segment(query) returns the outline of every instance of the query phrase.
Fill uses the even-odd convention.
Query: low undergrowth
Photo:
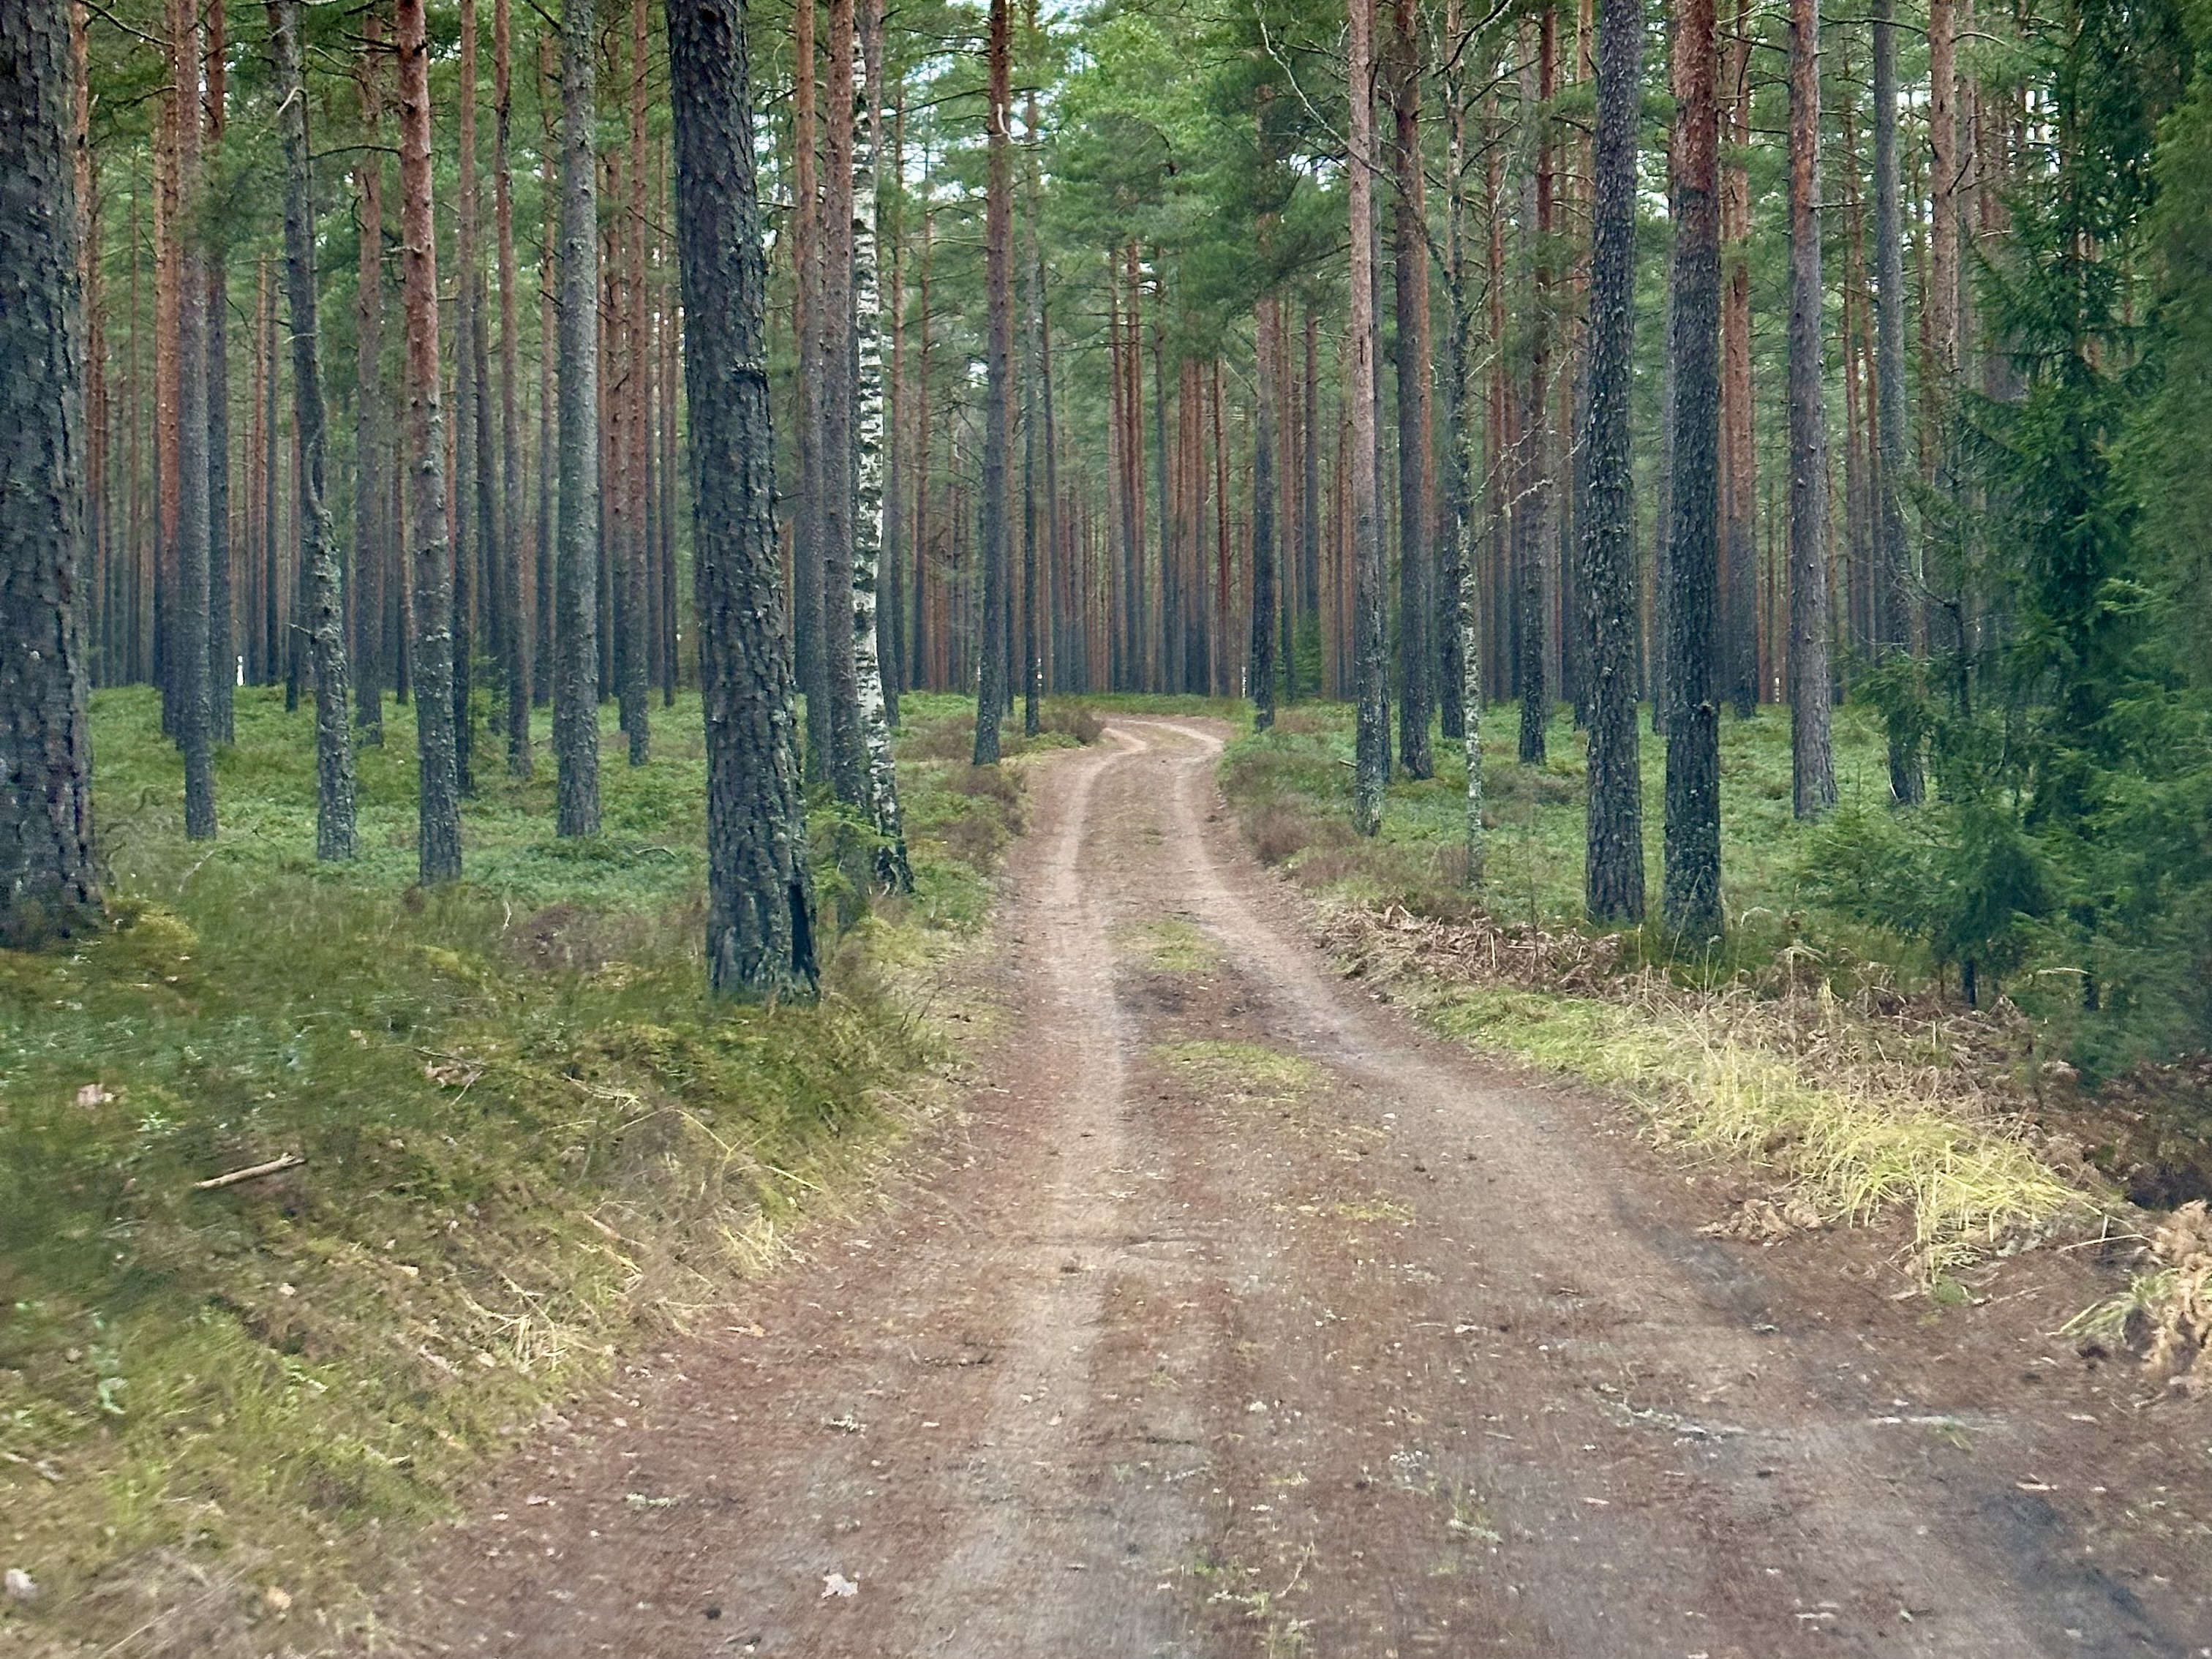
[[[1494,717],[1486,725],[1486,881],[1478,896],[1466,881],[1464,776],[1455,744],[1440,744],[1437,779],[1393,781],[1380,836],[1363,841],[1349,830],[1350,732],[1346,710],[1310,704],[1284,711],[1274,731],[1232,742],[1223,761],[1222,783],[1256,852],[1316,896],[1327,941],[1348,969],[1382,981],[1440,1030],[1620,1091],[1638,1104],[1655,1139],[1695,1155],[1725,1156],[1772,1170],[1790,1189],[1785,1202],[1719,1224],[1724,1230],[1772,1231],[1866,1220],[1898,1207],[1911,1215],[1913,1269],[1931,1283],[1978,1254],[2018,1249],[2095,1215],[2094,1176],[2027,1129],[2038,1031],[2008,1006],[1982,1014],[1942,1002],[1927,963],[1909,947],[1822,908],[1804,866],[1812,842],[1790,816],[1786,720],[1723,722],[1723,816],[1729,931],[1718,947],[1686,957],[1664,953],[1644,933],[1582,927],[1583,776],[1580,739],[1562,719],[1548,733],[1551,760],[1534,766],[1516,760],[1513,722]],[[1838,721],[1838,780],[1850,798],[1887,787],[1878,732],[1846,709]],[[1658,799],[1662,748],[1646,742],[1647,800]],[[1650,825],[1648,891],[1659,892],[1659,838]]]
[[[1863,1224],[1901,1206],[1912,1218],[1912,1267],[1930,1283],[1984,1253],[2012,1251],[2079,1225],[2097,1213],[2089,1193],[2060,1176],[2029,1142],[2011,1102],[1989,1091],[1941,1028],[1905,1020],[1883,1021],[1840,1002],[1822,987],[1782,1000],[1687,991],[1649,971],[1607,981],[1601,994],[1538,988],[1496,975],[1481,926],[1420,921],[1402,913],[1340,908],[1328,920],[1329,942],[1351,971],[1382,983],[1443,1033],[1619,1091],[1642,1109],[1655,1140],[1694,1156],[1724,1156],[1774,1171],[1794,1189],[1797,1224]]]
[[[174,751],[159,737],[150,693],[96,699],[97,799],[115,927],[69,952],[0,953],[0,1560],[33,1588],[0,1604],[0,1631],[39,1647],[210,1652],[204,1626],[146,1610],[213,1599],[235,1620],[333,1617],[380,1528],[434,1514],[468,1475],[650,1329],[684,1327],[778,1252],[799,1209],[846,1192],[919,1109],[947,1052],[905,988],[984,919],[992,862],[1019,821],[1018,777],[917,757],[902,772],[920,890],[832,939],[819,1006],[731,1009],[708,1002],[701,968],[703,764],[695,699],[657,716],[653,760],[633,770],[609,743],[604,834],[583,843],[553,837],[550,762],[531,784],[514,782],[484,738],[463,830],[467,879],[432,895],[412,887],[413,760],[406,709],[387,710],[386,745],[362,754],[363,858],[344,868],[313,863],[311,716],[260,690],[240,693],[237,744],[218,764],[222,835],[210,846],[181,840]],[[924,744],[946,716],[923,701],[906,741]],[[198,1182],[286,1158],[289,1166],[211,1190]]]

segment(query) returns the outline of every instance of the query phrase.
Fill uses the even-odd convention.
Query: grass
[[[1210,1097],[1233,1097],[1265,1104],[1279,1104],[1297,1099],[1322,1081],[1322,1068],[1300,1056],[1259,1044],[1218,1041],[1191,1041],[1157,1046],[1152,1052],[1164,1065]]]
[[[1127,927],[1122,942],[1156,971],[1181,974],[1204,974],[1219,966],[1219,955],[1205,933],[1194,924],[1178,919],[1166,918]]]
[[[1272,732],[1243,735],[1224,753],[1222,781],[1259,854],[1323,896],[1445,916],[1467,915],[1475,907],[1465,880],[1465,767],[1458,742],[1438,740],[1435,778],[1391,781],[1380,835],[1363,842],[1350,831],[1352,714],[1346,704],[1302,703],[1280,711]],[[1763,708],[1752,720],[1721,720],[1723,860],[1728,940],[1713,959],[1678,964],[1711,980],[1788,952],[1815,951],[1836,976],[1917,975],[1920,964],[1899,942],[1820,909],[1804,870],[1811,832],[1791,817],[1788,713]],[[1483,724],[1486,862],[1481,905],[1494,920],[1544,930],[1577,927],[1583,915],[1585,741],[1562,711],[1547,732],[1547,762],[1526,766],[1516,760],[1517,710],[1488,709]],[[1838,787],[1846,800],[1887,800],[1887,775],[1882,735],[1863,709],[1836,710],[1835,747]],[[1664,744],[1645,730],[1642,734],[1647,891],[1655,913],[1661,885]]]
[[[434,1514],[469,1474],[649,1328],[682,1325],[771,1257],[799,1206],[847,1186],[891,1141],[942,1046],[898,988],[981,925],[994,860],[1019,818],[1018,767],[986,775],[934,752],[965,710],[950,700],[910,699],[902,776],[919,888],[834,940],[820,1006],[732,1009],[709,1004],[702,988],[703,759],[696,698],[655,712],[653,759],[633,770],[610,739],[601,770],[605,830],[583,842],[553,836],[551,764],[518,784],[483,737],[464,823],[465,881],[432,894],[414,888],[412,721],[388,709],[386,745],[361,753],[362,858],[343,867],[313,861],[312,716],[259,690],[239,694],[237,743],[217,763],[222,833],[212,845],[181,840],[179,767],[147,691],[94,699],[95,805],[115,927],[67,952],[0,953],[0,1557],[41,1585],[37,1603],[0,1602],[0,1629],[26,1639],[106,1637],[139,1616],[126,1589],[180,1573],[226,1584],[258,1575],[337,1606],[380,1527]],[[195,1182],[288,1153],[300,1166],[215,1192]],[[826,809],[815,815],[826,914],[838,883]]]
[[[1962,1064],[1956,1024],[1897,992],[1926,985],[1926,966],[1907,946],[1821,909],[1808,873],[1814,833],[1791,818],[1787,712],[1722,720],[1723,862],[1729,929],[1721,948],[1686,959],[1663,952],[1654,933],[1599,934],[1581,926],[1585,781],[1583,739],[1563,717],[1548,732],[1546,764],[1519,764],[1514,710],[1492,710],[1485,723],[1486,881],[1480,896],[1466,885],[1464,769],[1456,744],[1439,744],[1437,777],[1390,785],[1382,834],[1364,842],[1350,833],[1351,714],[1341,706],[1305,704],[1284,712],[1273,732],[1241,737],[1224,755],[1222,783],[1257,852],[1316,895],[1331,945],[1449,1036],[1621,1091],[1643,1109],[1654,1138],[1696,1156],[1726,1156],[1774,1170],[1819,1222],[1860,1223],[1900,1206],[1912,1216],[1914,1266],[1929,1284],[1978,1253],[2021,1247],[2094,1212],[2090,1196],[2057,1176],[2014,1133],[2007,1102],[1984,1086],[2008,1080]],[[1847,801],[1887,799],[1881,734],[1862,711],[1844,708],[1836,723],[1838,781]],[[1644,738],[1648,893],[1659,893],[1664,745]]]

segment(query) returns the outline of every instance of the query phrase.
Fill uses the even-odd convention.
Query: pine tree
[[[1384,581],[1377,506],[1376,400],[1376,387],[1374,247],[1371,173],[1376,160],[1373,114],[1373,0],[1350,0],[1347,76],[1350,114],[1348,163],[1351,294],[1345,398],[1351,411],[1351,542],[1354,578],[1353,663],[1356,713],[1353,824],[1358,834],[1373,836],[1380,829],[1389,761],[1385,656]]]
[[[102,919],[91,823],[91,751],[84,647],[73,604],[84,525],[83,365],[76,187],[70,142],[74,102],[67,0],[30,0],[0,10],[0,641],[7,641],[8,669],[0,674],[0,948],[23,949],[93,932]]]
[[[708,760],[708,964],[710,986],[719,995],[760,1000],[812,994],[817,981],[804,802],[795,747],[794,683],[785,624],[774,505],[774,447],[766,374],[765,275],[753,157],[752,116],[742,13],[715,0],[666,0],[675,149],[677,232],[686,329],[686,386],[695,468],[694,521],[702,690]]]
[[[1818,0],[1791,0],[1790,79],[1790,242],[1791,294],[1788,343],[1790,451],[1789,699],[1792,710],[1793,811],[1798,819],[1815,819],[1835,804],[1837,794],[1831,737],[1830,642],[1826,419],[1824,404],[1821,332],[1822,293],[1819,198],[1820,58]]]
[[[1423,779],[1434,773],[1429,729],[1435,712],[1435,667],[1431,630],[1434,611],[1429,528],[1430,467],[1434,440],[1428,380],[1431,366],[1427,238],[1419,127],[1421,68],[1416,0],[1394,0],[1390,90],[1394,121],[1392,249],[1395,308],[1396,433],[1400,511],[1400,764],[1408,778]]]
[[[285,160],[284,214],[287,289],[292,347],[295,419],[301,452],[300,510],[302,568],[307,582],[306,610],[314,672],[318,794],[317,857],[327,860],[348,860],[356,854],[355,776],[349,726],[349,691],[339,558],[325,507],[324,491],[325,442],[306,90],[301,54],[300,0],[270,0],[268,12],[281,110],[282,137]]]
[[[1639,739],[1636,714],[1636,560],[1629,410],[1634,325],[1636,147],[1643,24],[1635,6],[1611,0],[1601,14],[1598,46],[1594,217],[1583,447],[1585,498],[1577,505],[1589,674],[1586,691],[1589,738],[1586,818],[1585,909],[1592,922],[1641,922],[1645,909]]]
[[[390,555],[383,519],[386,490],[382,473],[382,267],[384,160],[381,153],[380,66],[382,47],[380,15],[373,3],[362,19],[362,50],[356,65],[364,149],[356,166],[359,248],[357,270],[353,589],[356,622],[352,662],[361,743],[379,746],[383,741],[385,577]]]
[[[989,0],[988,46],[986,254],[987,309],[986,381],[980,531],[983,559],[982,640],[973,764],[996,764],[1000,757],[999,722],[1006,711],[1008,544],[1006,500],[1011,401],[1012,298],[1012,202],[1010,138],[1011,26],[1009,0]]]
[[[1662,579],[1667,592],[1667,753],[1662,914],[1669,935],[1685,945],[1701,947],[1721,931],[1718,725],[1715,682],[1714,617],[1718,545],[1719,332],[1720,277],[1713,0],[1679,0],[1672,73],[1676,108],[1672,179],[1676,204],[1673,313],[1668,345],[1674,380],[1669,524]]]
[[[460,872],[459,794],[454,719],[453,553],[447,518],[438,323],[438,296],[425,0],[396,0],[401,150],[402,238],[407,464],[411,472],[413,593],[416,631],[410,667],[418,748],[418,872],[425,887],[458,878]]]
[[[599,278],[594,143],[595,73],[592,0],[566,0],[562,28],[562,187],[558,416],[558,525],[554,703],[557,833],[564,836],[595,836],[599,830],[598,699],[599,425],[598,352]]]

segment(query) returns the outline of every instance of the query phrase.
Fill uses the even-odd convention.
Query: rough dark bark
[[[1392,250],[1396,329],[1395,359],[1400,547],[1400,766],[1408,777],[1425,780],[1434,773],[1430,728],[1435,710],[1434,597],[1428,520],[1433,433],[1429,380],[1431,367],[1430,303],[1419,119],[1420,61],[1416,0],[1395,0],[1389,71],[1394,122]]]
[[[1668,349],[1674,362],[1675,394],[1669,528],[1662,579],[1668,593],[1668,742],[1662,915],[1668,933],[1681,945],[1701,948],[1721,932],[1718,726],[1714,682],[1715,593],[1718,547],[1718,410],[1719,247],[1713,0],[1680,0],[1673,76],[1677,112],[1674,148],[1674,183],[1677,204],[1674,313]]]
[[[1639,740],[1636,711],[1638,605],[1630,417],[1634,326],[1636,149],[1644,23],[1636,7],[1608,3],[1599,23],[1594,173],[1594,225],[1587,337],[1584,497],[1577,505],[1588,661],[1586,695],[1589,733],[1585,906],[1589,920],[1601,925],[1639,922],[1645,902]]]
[[[1354,575],[1353,664],[1356,714],[1353,824],[1359,835],[1374,836],[1380,829],[1389,763],[1385,652],[1384,575],[1378,523],[1376,410],[1376,386],[1372,172],[1376,161],[1373,113],[1373,0],[1350,0],[1348,42],[1350,307],[1348,364],[1344,396],[1351,410],[1351,545]]]
[[[519,277],[514,242],[510,144],[512,109],[511,0],[495,0],[495,216],[500,292],[500,439],[501,507],[497,553],[504,655],[508,770],[525,781],[533,774],[530,715],[533,631],[529,623],[526,568],[520,556],[522,514],[522,453],[518,327]]]
[[[556,833],[564,836],[595,836],[599,830],[598,699],[599,422],[598,368],[599,291],[596,157],[593,149],[595,98],[592,0],[567,0],[562,27],[562,167],[561,299],[558,327],[559,377],[558,495],[554,742],[557,772]]]
[[[649,49],[646,0],[632,0],[629,118],[630,154],[629,201],[617,240],[628,268],[622,329],[626,342],[623,381],[616,390],[627,410],[624,465],[608,487],[629,505],[617,562],[623,599],[618,611],[623,638],[620,663],[619,697],[629,765],[642,766],[649,757],[650,691],[653,665],[646,453],[650,437],[645,392],[650,356],[644,307],[646,58]]]
[[[1009,0],[989,0],[988,50],[988,170],[986,248],[987,306],[986,401],[980,526],[983,559],[982,640],[973,764],[996,764],[1000,755],[999,721],[1006,710],[1008,535],[1006,516],[1012,345],[1012,205],[1009,121],[1011,35]]]
[[[227,344],[228,250],[218,240],[206,250],[206,352],[210,589],[208,606],[210,726],[212,743],[227,747],[234,741],[234,691],[237,676],[229,522],[229,407]],[[206,136],[212,167],[224,140],[227,113],[226,7],[213,3],[205,9]]]
[[[1791,0],[1790,78],[1790,307],[1789,325],[1790,486],[1790,641],[1787,692],[1792,712],[1793,812],[1801,821],[1819,817],[1836,803],[1831,726],[1827,456],[1821,345],[1822,279],[1819,203],[1820,56],[1818,0]]]
[[[188,839],[210,839],[216,832],[210,699],[209,629],[210,548],[205,274],[197,233],[202,173],[198,95],[200,64],[194,9],[189,0],[175,0],[171,13],[176,114],[179,259],[175,361],[176,443],[175,587],[172,596],[168,671],[174,694],[174,731],[185,764],[185,830]]]
[[[1550,106],[1555,33],[1553,15],[1547,10],[1522,30],[1535,36],[1534,50],[1524,52],[1520,84],[1531,153],[1522,179],[1523,236],[1532,252],[1531,347],[1519,398],[1519,456],[1512,513],[1512,543],[1517,574],[1516,653],[1521,701],[1517,757],[1523,765],[1542,764],[1547,757],[1547,733],[1553,690],[1550,565],[1554,543],[1550,398],[1551,342],[1549,240],[1552,230]]]
[[[710,987],[720,996],[762,1000],[812,995],[817,981],[804,802],[795,747],[794,681],[787,643],[775,516],[774,453],[764,341],[765,286],[742,9],[720,0],[666,0],[674,131],[678,242],[686,325],[685,378],[694,466],[695,584],[708,765],[708,912],[706,948]]]
[[[1905,409],[1903,254],[1898,132],[1895,0],[1875,0],[1872,82],[1876,247],[1875,280],[1876,453],[1875,459],[1875,633],[1877,653],[1892,659],[1910,653],[1913,590],[1903,501],[1909,469]],[[1892,721],[1887,755],[1893,800],[1899,804],[1914,804],[1923,797],[1923,785],[1918,747],[1907,722]]]
[[[453,737],[457,778],[463,796],[473,794],[474,728],[472,713],[478,595],[489,599],[482,578],[490,527],[484,514],[482,419],[483,312],[477,250],[478,198],[476,159],[478,30],[475,0],[459,0],[459,16],[457,184],[454,291],[454,442],[451,514]]]
[[[418,878],[426,886],[457,878],[460,873],[459,795],[454,731],[453,550],[448,528],[439,356],[438,302],[425,0],[396,0],[401,145],[403,284],[405,324],[405,395],[408,407],[407,465],[414,475],[410,489],[415,632],[411,665],[418,745]]]
[[[538,75],[541,120],[539,181],[543,219],[539,283],[540,302],[537,531],[533,556],[534,618],[531,696],[534,706],[548,706],[552,702],[556,668],[554,642],[557,590],[556,571],[558,529],[556,483],[557,460],[556,368],[559,355],[557,252],[563,204],[555,175],[556,158],[561,149],[554,115],[557,102],[551,92],[552,40],[541,33],[538,51]]]
[[[384,524],[386,488],[382,471],[382,322],[383,161],[380,130],[381,21],[374,5],[362,19],[363,46],[356,67],[364,149],[356,168],[359,241],[356,295],[356,389],[355,414],[354,574],[355,631],[353,667],[360,739],[365,745],[382,744],[383,641],[386,605],[384,575],[389,554]]]
[[[320,379],[319,338],[306,91],[301,56],[300,0],[270,0],[268,9],[278,94],[285,175],[283,214],[288,304],[292,345],[295,419],[302,465],[299,488],[301,568],[308,584],[304,603],[314,676],[318,793],[317,857],[327,860],[348,860],[356,854],[355,777],[349,729],[349,694],[339,558],[325,502],[325,413]]]
[[[78,203],[70,135],[75,121],[68,6],[57,0],[0,6],[0,948],[21,949],[91,933],[100,925],[101,903],[94,859],[88,678],[75,602],[84,523],[84,401]]]
[[[1275,708],[1275,655],[1278,562],[1275,532],[1274,381],[1273,372],[1280,301],[1270,295],[1259,301],[1255,325],[1255,399],[1252,477],[1251,557],[1252,577],[1248,691],[1255,709],[1255,728],[1264,731],[1273,725]]]

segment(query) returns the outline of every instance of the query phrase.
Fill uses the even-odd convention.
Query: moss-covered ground
[[[0,1560],[37,1583],[36,1602],[0,1601],[0,1628],[27,1620],[49,1637],[93,1635],[133,1615],[100,1597],[148,1570],[270,1574],[300,1595],[341,1591],[376,1529],[434,1512],[475,1468],[655,1325],[680,1325],[768,1257],[801,1205],[845,1188],[909,1121],[944,1047],[903,988],[982,926],[994,861],[1019,821],[1019,765],[980,773],[965,763],[970,705],[954,698],[909,698],[901,768],[918,893],[869,907],[836,866],[851,833],[822,806],[814,831],[830,957],[819,1005],[743,1009],[709,1003],[702,978],[703,755],[696,697],[655,710],[652,761],[632,769],[611,729],[603,749],[604,833],[567,842],[552,835],[553,769],[541,738],[535,781],[510,779],[495,735],[480,729],[460,884],[428,894],[414,886],[412,713],[387,706],[384,745],[360,751],[362,856],[344,866],[314,862],[312,714],[261,689],[238,694],[236,744],[218,760],[219,838],[194,845],[181,837],[179,766],[143,689],[94,698],[95,811],[114,927],[72,948],[0,955]],[[287,1156],[297,1165],[214,1191],[196,1182]]]

